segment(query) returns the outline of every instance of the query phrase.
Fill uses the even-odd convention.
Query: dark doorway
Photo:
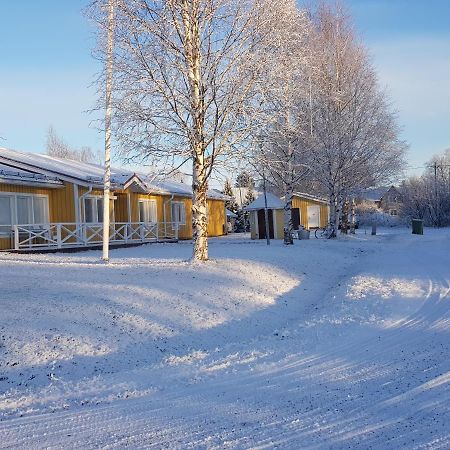
[[[292,208],[291,211],[291,217],[293,228],[294,230],[298,230],[300,226],[300,209],[298,208]]]
[[[260,239],[264,239],[266,238],[265,227],[265,213],[264,209],[260,209],[262,210],[258,210],[258,227],[259,237]],[[273,215],[273,210],[269,209],[268,211],[269,229],[269,233],[270,239],[274,239]]]

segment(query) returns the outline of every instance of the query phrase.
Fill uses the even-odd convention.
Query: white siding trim
[[[75,213],[75,221],[78,226],[81,222],[81,207],[79,197],[79,193],[78,186],[77,184],[73,184],[74,203]]]
[[[129,193],[127,193],[127,204],[128,222],[130,223],[132,222],[132,218],[131,203],[131,194]]]

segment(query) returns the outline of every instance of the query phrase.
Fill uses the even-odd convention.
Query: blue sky
[[[449,25],[450,11],[450,0],[349,0],[347,4],[353,14],[355,24],[360,35],[370,51],[382,86],[386,87],[399,114],[399,122],[403,129],[403,137],[411,146],[408,156],[410,167],[422,166],[434,155],[450,147],[450,29]],[[417,169],[410,172],[421,173],[421,169]]]
[[[23,0],[19,2],[3,0],[0,4],[1,27],[0,34],[0,134],[5,140],[0,141],[0,145],[20,150],[44,152],[46,131],[50,124],[71,144],[78,147],[88,145],[96,149],[102,149],[103,137],[89,124],[96,117],[85,112],[94,106],[96,90],[91,86],[99,65],[90,55],[94,43],[91,27],[81,13],[88,0]],[[411,145],[408,159],[411,167],[421,167],[434,154],[450,147],[450,31],[448,24],[450,14],[450,0],[348,0],[347,4],[354,17],[356,28],[369,49],[381,83],[390,93],[394,107],[399,111],[399,121],[403,129],[403,137]]]

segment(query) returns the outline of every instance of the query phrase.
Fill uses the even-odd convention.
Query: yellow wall
[[[284,239],[284,210],[276,210],[275,213],[275,221],[274,226],[276,223],[276,229],[274,229],[274,233],[275,239]]]
[[[300,208],[300,222],[303,227],[308,228],[308,216],[307,207],[311,205],[320,205],[320,226],[325,228],[329,221],[328,214],[328,205],[316,201],[294,196],[292,203],[292,208]]]
[[[74,201],[73,186],[69,183],[64,183],[64,187],[60,188],[41,188],[32,186],[28,186],[7,184],[0,184],[0,192],[20,193],[27,194],[45,195],[48,197],[49,213],[49,218],[50,222],[75,222]],[[0,249],[3,250],[12,248],[11,242],[11,238],[0,238]]]
[[[4,184],[0,184],[0,192],[23,193],[30,194],[47,195],[49,202],[49,218],[50,222],[75,222],[74,202],[73,185],[69,183],[64,183],[64,188],[40,188],[29,186],[14,185]]]
[[[216,200],[208,200],[208,213],[209,217],[208,226],[208,236],[220,236],[225,234],[226,228],[226,221],[225,206],[224,201]]]
[[[292,208],[300,208],[300,222],[303,227],[308,228],[308,218],[307,207],[311,205],[320,205],[320,227],[326,227],[329,221],[329,212],[328,205],[315,201],[296,196],[293,197]],[[274,227],[275,239],[283,239],[284,219],[284,210],[274,210]],[[257,211],[252,211],[250,217],[251,239],[259,239],[257,220]]]
[[[64,182],[64,187],[54,189],[48,188],[40,188],[17,185],[0,184],[0,192],[23,193],[30,194],[47,195],[49,202],[49,221],[53,223],[72,223],[76,222],[73,184]],[[114,203],[114,216],[115,222],[128,222],[128,194],[130,195],[131,213],[131,222],[139,222],[139,212],[138,205],[139,199],[156,200],[157,207],[158,222],[171,222],[171,196],[153,195],[123,191],[114,193],[116,199]],[[208,226],[208,236],[219,236],[224,234],[226,220],[224,200],[208,200],[209,221]],[[181,201],[185,204],[186,220],[184,225],[179,226],[179,239],[192,239],[192,199],[185,197],[174,196],[173,201]],[[11,249],[11,238],[0,238],[0,250]],[[78,186],[78,193],[79,197],[88,192],[87,188]],[[103,190],[92,190],[88,195],[103,196]],[[80,221],[83,216],[82,210]]]
[[[284,210],[278,209],[273,211],[274,239],[283,239],[284,221]],[[259,229],[257,215],[258,217],[258,211],[251,211],[249,216],[250,222],[250,227],[251,239],[260,239],[259,234]]]
[[[138,203],[139,199],[155,200],[157,203],[157,208],[158,222],[172,222],[171,211],[171,196],[152,195],[137,193],[130,193],[131,211],[131,222],[138,222],[139,218]],[[225,207],[224,201],[220,200],[209,200],[208,201],[209,222],[208,225],[208,236],[223,236],[226,222]],[[184,225],[180,225],[178,234],[180,239],[192,239],[192,202],[191,198],[178,196],[174,196],[172,201],[177,202],[183,202],[185,206],[186,220]],[[126,193],[116,193],[117,198],[115,202],[115,218],[116,222],[125,222],[128,220],[127,205],[127,197]]]

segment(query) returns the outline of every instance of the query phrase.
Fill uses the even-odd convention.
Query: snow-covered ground
[[[426,230],[425,236],[413,236],[406,230],[392,228],[373,238],[360,230],[359,235],[334,242],[324,240],[296,241],[294,246],[285,248],[281,243],[250,242],[238,237],[211,239],[211,262],[195,265],[187,262],[192,248],[188,243],[153,245],[112,251],[112,263],[107,267],[99,263],[99,251],[73,254],[29,255],[0,254],[0,448],[295,448],[450,448],[450,230]]]

